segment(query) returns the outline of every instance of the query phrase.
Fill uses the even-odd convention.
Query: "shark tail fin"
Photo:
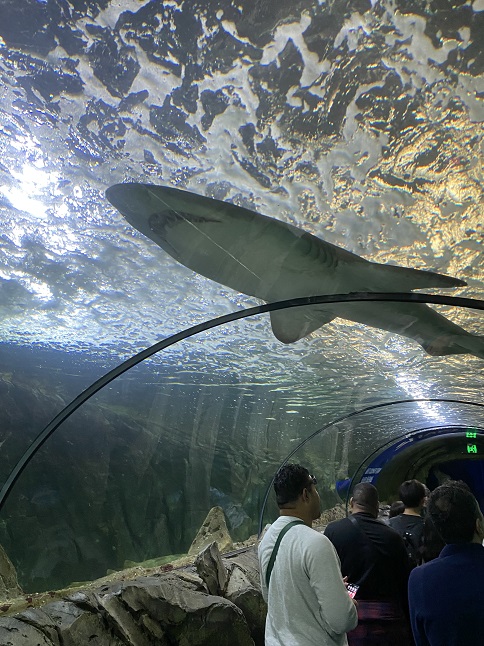
[[[464,286],[468,283],[459,279],[434,272],[391,265],[385,265],[374,263],[370,263],[369,271],[372,271],[371,267],[377,265],[373,272],[372,285],[378,284],[380,276],[382,282],[380,291],[388,291],[388,287],[389,281],[392,285],[392,291],[408,292],[415,289],[428,288],[450,288]]]

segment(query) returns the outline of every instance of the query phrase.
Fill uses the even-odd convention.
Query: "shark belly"
[[[381,292],[409,292],[414,289],[429,287],[453,287],[465,285],[465,281],[433,272],[371,262],[292,225],[238,206],[169,187],[140,184],[117,184],[106,190],[106,197],[123,215],[130,224],[161,247],[176,260],[193,271],[234,290],[270,302],[326,294],[343,294],[358,291]],[[396,333],[415,340],[430,354],[441,355],[467,352],[484,358],[484,338],[470,334],[425,304],[410,303],[354,302],[292,308],[271,312],[271,324],[275,336],[284,343],[295,342],[337,317]]]

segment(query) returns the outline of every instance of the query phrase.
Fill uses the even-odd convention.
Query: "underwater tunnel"
[[[385,501],[395,498],[400,480],[415,476],[432,488],[449,477],[466,480],[483,506],[484,278],[484,2],[261,0],[188,0],[3,0],[0,23],[0,489],[0,543],[12,561],[24,591],[54,590],[154,559],[164,564],[186,553],[211,507],[222,507],[233,542],[244,541],[278,513],[269,486],[277,467],[287,459],[302,463],[317,475],[323,508],[341,510],[357,481],[371,478]],[[353,302],[355,292],[387,293],[387,302]],[[306,304],[262,305],[301,297]]]
[[[484,429],[473,427],[440,427],[433,429],[417,430],[400,439],[393,441],[368,457],[358,471],[361,476],[356,479],[360,482],[366,481],[375,484],[383,496],[391,499],[401,482],[414,478],[419,479],[431,490],[447,479],[464,480],[474,493],[481,507],[484,508]]]
[[[466,481],[483,505],[484,403],[471,399],[459,388],[431,388],[411,371],[414,358],[401,349],[402,366],[397,381],[393,365],[385,372],[385,344],[394,343],[385,335],[383,346],[354,344],[335,335],[332,341],[343,349],[340,361],[322,371],[319,357],[269,342],[254,341],[253,328],[264,324],[271,310],[325,307],[339,297],[323,296],[264,305],[234,312],[189,328],[128,358],[90,384],[76,396],[16,453],[17,461],[0,493],[0,537],[29,589],[44,590],[102,576],[105,572],[156,559],[168,561],[186,552],[211,506],[223,508],[233,540],[244,541],[278,513],[269,488],[276,469],[287,460],[302,462],[317,475],[324,509],[346,503],[354,483],[367,479],[377,486],[382,502],[396,499],[399,482],[415,476],[432,488],[451,477]],[[356,294],[343,296],[346,302],[365,300],[438,302],[472,312],[482,324],[483,301],[421,294]],[[241,363],[240,353],[221,373],[214,355],[227,352],[237,336],[252,340]],[[87,378],[82,365],[70,366],[74,387]],[[462,362],[458,355],[450,364],[459,381]],[[471,372],[465,377],[472,393],[478,375]],[[273,371],[261,381],[261,368],[268,360]],[[364,376],[354,368],[364,360],[367,369]],[[305,374],[304,388],[300,387],[301,374]],[[314,382],[307,388],[309,374]]]
[[[360,482],[370,482],[377,487],[381,501],[388,504],[398,499],[398,487],[403,481],[415,478],[423,483],[431,490],[449,480],[460,480],[465,482],[473,492],[481,508],[484,509],[484,431],[483,427],[454,425],[419,427],[416,418],[402,435],[386,434],[391,437],[371,448],[349,477],[336,481],[335,488],[340,498],[345,500],[346,512],[353,487]],[[431,403],[436,404],[439,400],[407,400],[375,405],[349,414],[351,418],[388,408],[411,404],[426,409]],[[471,406],[477,408],[477,416],[482,416],[483,402],[445,401],[439,403],[462,406]],[[266,492],[266,498],[260,518],[259,533],[263,526],[265,504],[270,494],[272,480]],[[295,458],[300,447],[296,447],[283,461],[280,466]],[[301,443],[301,447],[309,440],[328,429],[326,425]],[[377,418],[373,422],[377,427],[384,421]],[[344,417],[335,423],[339,423],[348,419]]]

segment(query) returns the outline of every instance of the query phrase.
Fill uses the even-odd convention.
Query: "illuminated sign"
[[[477,454],[477,445],[475,444],[467,444],[467,453],[472,454]]]

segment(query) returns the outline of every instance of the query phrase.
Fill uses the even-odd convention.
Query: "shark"
[[[326,241],[296,226],[236,205],[172,187],[139,183],[120,183],[106,189],[106,198],[124,217],[130,225],[155,243],[182,265],[224,286],[267,302],[320,295],[343,294],[354,292],[405,292],[425,288],[453,288],[467,285],[462,280],[435,272],[373,262]],[[400,335],[416,341],[430,355],[471,354],[484,359],[484,337],[470,333],[427,305],[420,303],[376,302],[366,301],[304,306],[269,312],[272,330],[276,338],[284,344],[294,343],[337,318],[349,320]]]

